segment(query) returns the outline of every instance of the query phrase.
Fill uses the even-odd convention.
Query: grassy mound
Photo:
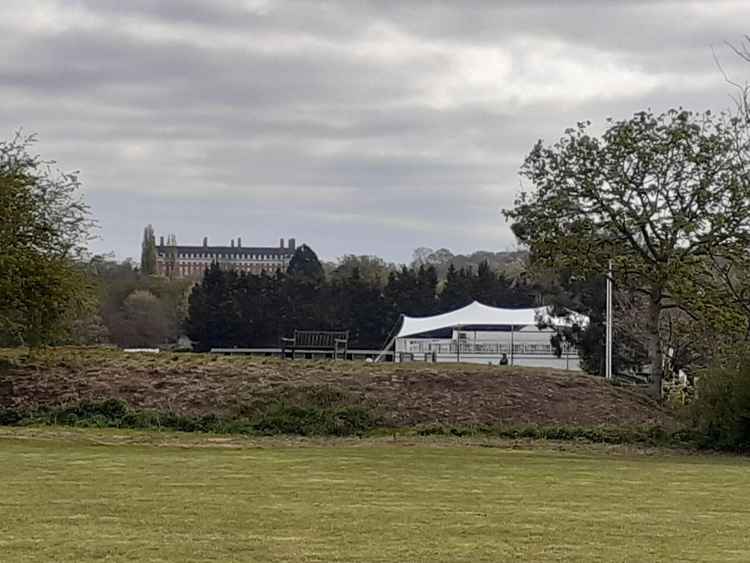
[[[593,429],[588,436],[603,441],[624,441],[610,437],[621,429],[661,429],[670,433],[678,428],[671,416],[643,395],[625,388],[613,387],[600,379],[572,372],[543,369],[456,364],[370,364],[354,362],[308,361],[283,361],[273,358],[225,357],[195,354],[127,354],[108,350],[66,348],[30,354],[21,350],[0,351],[0,424],[17,424],[32,420],[62,424],[116,426],[139,428],[162,427],[183,430],[229,431],[313,435],[354,435],[380,428],[410,428],[424,431],[501,433],[524,428],[527,433],[581,436],[580,428]],[[646,434],[657,435],[657,430],[645,430]]]

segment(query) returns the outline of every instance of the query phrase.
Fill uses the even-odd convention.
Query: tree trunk
[[[654,397],[660,401],[662,396],[663,356],[662,354],[659,329],[661,309],[661,297],[658,293],[654,293],[651,297],[649,305],[648,316],[648,353],[651,364],[651,391]]]

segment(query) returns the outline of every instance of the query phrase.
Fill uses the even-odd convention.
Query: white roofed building
[[[573,313],[566,319],[551,317],[547,307],[520,309],[506,309],[487,306],[475,301],[465,307],[446,313],[428,317],[416,317],[402,316],[402,324],[395,338],[395,358],[397,362],[410,361],[463,362],[499,364],[506,360],[509,365],[514,365],[576,370],[581,370],[577,350],[563,346],[562,355],[558,356],[551,340],[557,328],[574,324],[586,325],[589,319],[584,316]]]

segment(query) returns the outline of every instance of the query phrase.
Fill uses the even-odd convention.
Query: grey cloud
[[[267,244],[285,235],[308,241],[326,258],[350,252],[383,254],[390,259],[406,260],[415,246],[451,247],[454,251],[507,248],[515,244],[499,209],[511,205],[520,183],[517,170],[535,140],[553,141],[578,120],[625,116],[646,106],[661,110],[680,105],[701,110],[728,107],[730,90],[712,60],[711,45],[715,45],[728,72],[740,77],[750,74],[721,44],[745,33],[750,7],[728,2],[503,1],[317,2],[172,1],[58,0],[57,4],[80,13],[68,27],[29,22],[0,25],[0,129],[8,134],[20,126],[40,134],[39,151],[67,168],[80,168],[87,192],[102,228],[95,250],[115,249],[121,256],[137,254],[140,228],[147,222],[187,243],[207,235],[221,241],[237,236]],[[42,10],[55,0],[32,0]],[[581,84],[566,77],[579,71]]]

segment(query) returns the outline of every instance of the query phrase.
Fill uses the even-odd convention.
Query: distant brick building
[[[241,239],[232,240],[230,246],[209,246],[207,236],[201,246],[187,246],[165,243],[163,235],[156,246],[157,256],[157,274],[178,278],[201,278],[206,268],[215,262],[224,269],[232,269],[257,274],[264,272],[273,273],[279,269],[285,271],[296,249],[295,238],[290,238],[286,247],[282,238],[278,247],[243,247]]]

